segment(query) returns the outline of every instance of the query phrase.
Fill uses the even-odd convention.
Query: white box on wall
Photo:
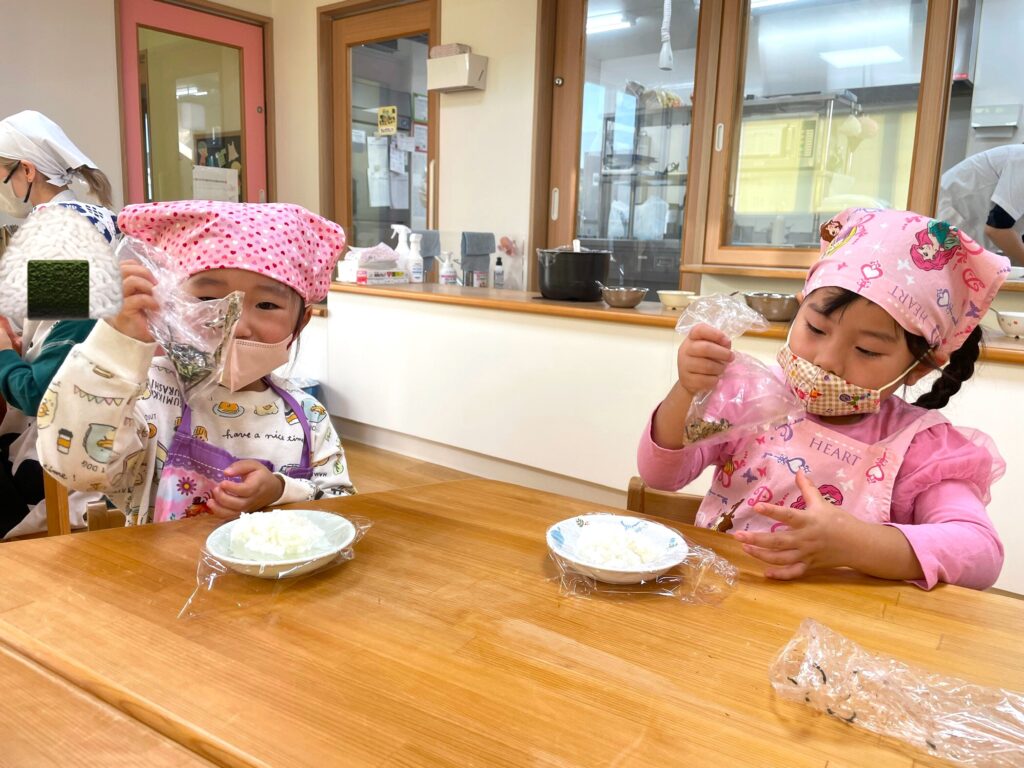
[[[487,57],[471,53],[457,55],[427,60],[427,72],[428,90],[436,90],[444,92],[454,92],[468,90],[484,90],[486,85]]]

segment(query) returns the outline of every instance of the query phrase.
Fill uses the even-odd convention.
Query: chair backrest
[[[88,531],[125,527],[126,515],[118,508],[109,508],[104,500],[88,503],[86,510]]]
[[[43,474],[44,488],[44,498],[46,503],[47,523],[47,535],[51,536],[67,534],[71,532],[69,499],[68,494],[68,489],[55,478],[44,470]]]
[[[52,536],[71,533],[69,494],[68,489],[49,473],[44,471],[44,497],[46,502],[47,520],[47,535]],[[86,506],[87,527],[91,531],[125,526],[126,517],[120,509],[110,509],[104,501],[95,501]]]
[[[627,501],[627,509],[632,512],[670,519],[680,523],[690,525],[694,523],[699,506],[703,500],[702,496],[650,489],[640,477],[634,476],[629,483]]]

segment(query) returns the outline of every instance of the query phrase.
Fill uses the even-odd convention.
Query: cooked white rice
[[[588,525],[581,529],[572,551],[580,561],[598,567],[613,569],[618,568],[634,568],[657,560],[660,556],[661,552],[649,544],[641,535],[618,526],[596,525]]]
[[[263,513],[242,514],[231,530],[230,543],[232,554],[238,558],[262,561],[288,560],[300,558],[327,548],[329,543],[323,530],[316,524],[291,510],[277,510]]]

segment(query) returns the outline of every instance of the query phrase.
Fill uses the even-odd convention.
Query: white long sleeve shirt
[[[71,489],[103,491],[124,511],[130,525],[151,522],[161,471],[183,411],[183,399],[172,367],[166,357],[153,357],[157,346],[127,337],[102,320],[82,344],[75,346],[47,389],[39,409],[37,448],[42,466]],[[308,481],[281,474],[282,467],[300,464],[304,442],[302,423],[274,390],[232,392],[218,385],[211,396],[190,401],[192,434],[232,453],[237,459],[258,458],[271,462],[284,481],[284,492],[275,504],[310,500],[324,496],[353,494],[343,447],[323,405],[284,379],[273,379],[299,403],[310,425],[313,477]]]

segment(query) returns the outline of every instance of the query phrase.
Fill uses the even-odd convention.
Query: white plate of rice
[[[575,571],[603,582],[615,584],[635,584],[655,578],[681,563],[688,554],[688,545],[679,533],[657,522],[637,517],[604,513],[593,513],[566,519],[550,527],[546,536],[547,543],[552,552],[568,564]]]
[[[352,544],[356,535],[355,525],[342,516],[319,510],[293,509],[280,509],[243,515],[217,528],[208,537],[206,547],[210,554],[237,572],[262,578],[275,579],[293,577],[316,570]]]

